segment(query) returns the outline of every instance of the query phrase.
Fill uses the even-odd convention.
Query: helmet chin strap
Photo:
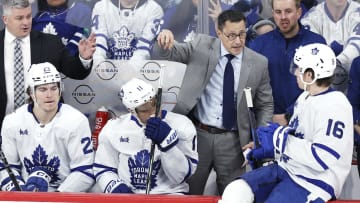
[[[308,87],[310,87],[308,86],[312,84],[318,79],[314,78],[311,82],[305,82],[303,78],[303,75],[300,75],[300,79],[303,84],[303,87],[304,91],[308,91],[307,88]]]

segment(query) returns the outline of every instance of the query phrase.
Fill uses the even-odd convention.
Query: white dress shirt
[[[201,123],[215,127],[223,129],[222,118],[223,106],[222,108],[223,98],[223,81],[225,68],[228,60],[225,55],[229,53],[221,43],[220,56],[218,62],[214,71],[200,98],[200,100],[196,107],[195,112],[195,116]],[[233,66],[234,72],[234,94],[235,103],[237,100],[237,96],[240,74],[243,52],[242,52],[233,58],[231,62]]]
[[[7,99],[6,114],[8,114],[14,111],[14,59],[15,41],[16,37],[10,33],[7,29],[5,29],[4,52],[4,62],[6,89],[7,95]],[[29,34],[27,37],[21,39],[21,47],[23,59],[24,71],[25,87],[26,89],[26,74],[31,64],[30,38]],[[26,91],[24,88],[24,95]],[[25,100],[27,97],[26,95]]]

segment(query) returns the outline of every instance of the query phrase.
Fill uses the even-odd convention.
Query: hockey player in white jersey
[[[164,110],[160,111],[161,118],[154,116],[155,112],[155,105],[157,101],[154,89],[151,85],[137,78],[133,78],[122,86],[120,93],[123,104],[132,112],[108,121],[102,130],[99,135],[99,145],[95,155],[94,171],[97,183],[104,193],[131,193],[144,194],[146,191],[148,170],[150,157],[150,150],[152,141],[156,144],[154,155],[153,170],[151,176],[150,194],[184,194],[188,192],[189,188],[186,180],[195,172],[198,162],[196,130],[192,123],[187,117]]]
[[[158,5],[154,0],[101,0],[94,5],[92,16],[92,31],[96,34],[97,44],[97,48],[94,57],[95,63],[100,62],[106,59],[126,60],[133,59],[138,59],[143,60],[150,59],[150,51],[155,38],[159,31],[163,15],[163,11],[160,5]]]
[[[341,64],[342,68],[338,67],[339,70],[336,70],[336,79],[333,83],[335,88],[344,92],[347,88],[348,82],[348,75],[352,61],[358,56],[360,55],[360,5],[358,2],[351,0],[326,0],[308,11],[305,16],[301,19],[301,23],[312,31],[321,35],[324,37],[327,43],[333,50],[338,60]]]
[[[353,129],[352,108],[344,94],[330,88],[331,81],[336,65],[336,58],[331,48],[325,45],[315,43],[298,48],[294,57],[294,69],[298,84],[304,91],[298,98],[295,104],[294,111],[288,126],[282,126],[272,123],[265,127],[259,127],[257,131],[261,147],[252,150],[248,156],[256,159],[275,158],[276,162],[249,172],[230,183],[226,188],[220,201],[222,203],[249,202],[257,202],[282,203],[287,202],[300,203],[311,202],[320,203],[335,199],[339,196],[346,178],[350,171],[351,167],[353,140]]]
[[[94,159],[94,153],[91,138],[91,132],[87,118],[79,111],[68,105],[59,102],[63,86],[59,72],[56,69],[52,64],[45,62],[46,63],[34,64],[31,66],[26,79],[27,88],[30,96],[30,100],[29,104],[25,104],[12,113],[6,116],[3,122],[1,134],[2,138],[2,149],[13,172],[19,184],[24,191],[37,191],[44,192],[48,191],[71,192],[83,192],[88,190],[95,182],[92,168]],[[6,191],[15,191],[14,184],[11,182],[2,162],[0,168],[1,190]]]

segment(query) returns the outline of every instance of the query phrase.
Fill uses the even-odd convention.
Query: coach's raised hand
[[[165,29],[161,31],[157,37],[157,41],[159,46],[164,49],[171,49],[173,47],[174,43],[174,36],[172,32],[169,30]]]
[[[81,39],[79,42],[78,49],[79,49],[79,53],[82,58],[87,60],[92,59],[92,57],[96,49],[96,38],[94,33],[91,33],[88,38]]]

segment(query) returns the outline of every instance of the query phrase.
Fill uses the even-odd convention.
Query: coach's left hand
[[[87,60],[91,59],[96,49],[96,38],[94,33],[91,33],[89,37],[86,39],[81,39],[78,46],[80,57],[81,57],[86,60]]]

